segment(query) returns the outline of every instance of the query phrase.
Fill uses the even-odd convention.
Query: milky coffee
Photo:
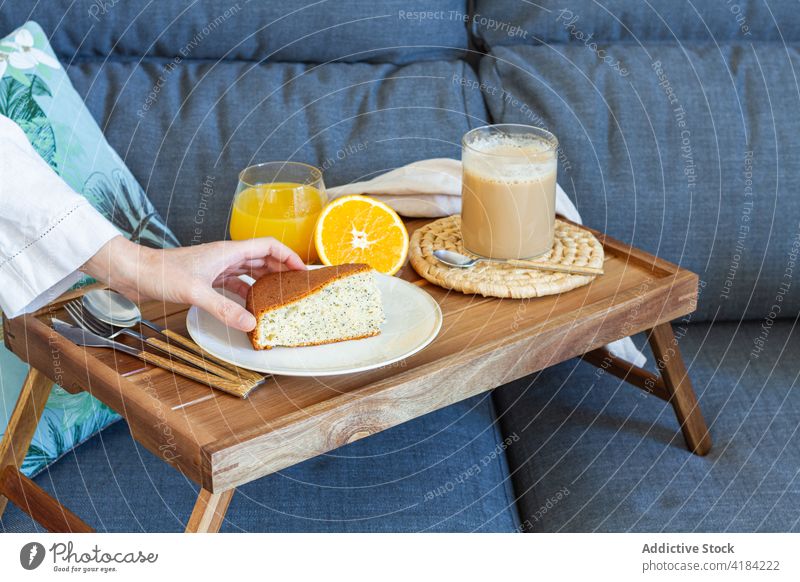
[[[532,258],[546,253],[552,246],[554,234],[556,179],[557,167],[557,142],[553,134],[524,126],[491,126],[471,131],[465,136],[463,153],[462,216],[462,237],[467,250],[478,255],[499,259],[518,258]],[[539,132],[530,134],[526,130]]]

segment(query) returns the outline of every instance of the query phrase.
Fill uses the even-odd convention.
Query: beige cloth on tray
[[[372,179],[326,189],[329,195],[333,199],[350,194],[367,194],[386,203],[400,214],[409,217],[441,217],[461,213],[461,180],[462,176],[461,163],[458,159],[438,158],[415,162],[388,172]],[[647,360],[643,353],[638,350],[630,338],[625,338],[607,345],[608,349],[615,355],[631,362],[638,366],[643,366]],[[561,187],[557,185],[556,200],[556,213],[576,223],[583,223],[576,208]]]

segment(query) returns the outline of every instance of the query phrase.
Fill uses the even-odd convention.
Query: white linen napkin
[[[441,217],[461,213],[461,186],[462,172],[460,160],[444,158],[437,158],[415,162],[388,172],[372,179],[326,189],[331,199],[350,194],[367,194],[386,203],[400,214],[409,217]],[[647,360],[643,353],[638,350],[630,338],[624,338],[606,346],[613,354],[638,366],[643,366]],[[561,187],[557,185],[556,200],[556,213],[577,223],[583,223],[576,208]]]

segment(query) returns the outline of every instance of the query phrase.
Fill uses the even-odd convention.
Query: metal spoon
[[[82,299],[82,305],[92,315],[104,323],[116,327],[128,328],[133,326],[141,320],[141,312],[136,304],[121,294],[110,290],[94,290],[86,293]],[[141,322],[147,325],[146,321]]]
[[[117,292],[110,290],[93,290],[84,294],[82,301],[84,308],[92,315],[99,320],[115,327],[128,328],[140,323],[203,358],[226,369],[240,377],[263,380],[264,376],[235,366],[210,354],[191,340],[181,335],[142,317],[141,311],[135,303]]]
[[[492,262],[506,264],[517,267],[556,272],[561,272],[570,274],[595,276],[603,274],[603,269],[583,266],[571,266],[513,259],[492,259],[480,257],[471,257],[452,251],[439,249],[433,252],[434,257],[440,262],[447,266],[454,268],[468,269],[473,267],[480,262]]]

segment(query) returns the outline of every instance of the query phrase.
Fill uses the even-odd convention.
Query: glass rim
[[[470,135],[483,131],[502,128],[511,128],[528,130],[529,134],[542,138],[548,142],[549,147],[545,152],[555,151],[558,150],[559,144],[558,138],[551,132],[545,128],[523,124],[506,123],[504,124],[489,124],[471,129],[463,135],[461,142],[463,148],[470,150],[472,152],[487,156],[504,157],[504,158],[515,157],[505,153],[494,153],[481,150],[474,147],[467,143],[467,140]]]
[[[314,182],[322,181],[322,170],[310,164],[294,161],[268,161],[248,166],[239,172],[238,177],[239,182],[245,186],[252,187],[268,184],[270,182],[253,183],[243,178],[245,173],[269,166],[278,165],[282,167],[301,167],[309,170],[310,178],[302,182],[303,185],[313,185]]]

